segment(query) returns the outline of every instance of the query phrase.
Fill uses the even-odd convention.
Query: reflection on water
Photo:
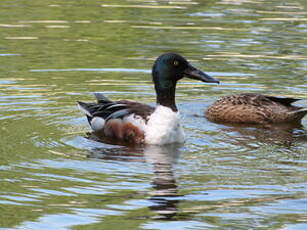
[[[226,134],[230,134],[231,137],[235,132],[238,137],[237,139],[233,139],[229,138],[229,142],[233,145],[239,144],[245,146],[247,150],[253,148],[249,147],[252,142],[256,140],[258,142],[267,144],[272,145],[280,145],[286,147],[295,146],[297,142],[302,141],[302,142],[307,141],[307,133],[304,127],[300,124],[278,124],[280,125],[259,126],[233,125],[220,129]],[[254,148],[258,148],[254,144]]]
[[[153,167],[153,171],[154,175],[152,181],[153,191],[151,192],[149,200],[155,203],[151,206],[148,207],[157,214],[153,219],[170,219],[177,216],[179,201],[178,188],[175,177],[173,168],[180,154],[179,145],[169,145],[167,146],[147,146],[144,151],[146,162],[150,163]]]
[[[0,154],[0,228],[13,229],[120,229],[184,229],[306,229],[306,190],[307,118],[303,120],[302,127],[249,127],[210,123],[203,116],[204,110],[220,96],[244,92],[256,92],[278,96],[288,96],[302,99],[297,105],[307,107],[306,94],[306,5],[304,0],[286,1],[234,0],[192,1],[188,0],[168,1],[84,1],[43,1],[33,0],[26,3],[21,1],[0,1],[0,71]],[[193,64],[221,80],[221,84],[216,86],[185,80],[177,85],[177,104],[183,119],[182,123],[188,140],[181,146],[124,146],[102,143],[90,138],[86,134],[89,130],[86,120],[76,107],[75,101],[93,101],[92,92],[102,92],[114,100],[123,99],[137,100],[154,105],[155,97],[150,72],[153,62],[159,54],[170,51],[181,53],[189,59]]]
[[[97,158],[105,160],[110,160],[134,162],[146,162],[152,166],[153,176],[151,180],[152,190],[149,194],[148,200],[153,203],[148,208],[157,214],[151,218],[157,219],[170,219],[177,215],[177,207],[179,203],[178,194],[178,190],[174,173],[174,167],[181,152],[180,149],[181,145],[173,145],[157,146],[152,145],[136,148],[96,148],[90,153],[89,157],[93,158]]]

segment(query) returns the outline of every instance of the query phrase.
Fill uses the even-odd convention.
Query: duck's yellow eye
[[[178,66],[179,64],[180,63],[176,60],[174,60],[173,64],[175,65],[173,66]]]

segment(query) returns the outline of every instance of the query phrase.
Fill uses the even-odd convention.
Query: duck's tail
[[[79,110],[86,114],[87,119],[93,131],[98,131],[103,129],[105,124],[105,119],[101,117],[93,115],[94,111],[93,108],[94,103],[88,103],[77,101]]]
[[[110,100],[101,93],[96,93],[98,92],[94,93],[94,97],[95,96],[98,103],[103,102],[112,102]]]
[[[293,111],[289,112],[290,115],[295,117],[296,120],[300,121],[307,113],[307,108],[300,108],[300,109]]]
[[[306,115],[307,113],[307,108],[301,108],[299,109],[291,112],[289,113],[297,114]]]
[[[77,101],[79,110],[86,114],[89,117],[93,117],[93,113],[97,112],[97,108],[100,107],[96,104],[99,103],[103,103],[103,104],[111,102],[113,102],[109,100],[109,99],[102,94],[100,93],[94,93],[94,95],[97,101],[97,103],[87,103],[79,101]]]
[[[79,110],[86,114],[88,117],[92,117],[93,116],[91,112],[90,107],[91,104],[90,103],[80,102],[82,101],[77,101],[78,106]]]
[[[102,94],[100,93],[94,93],[95,97],[96,97],[97,103],[87,103],[79,101],[78,102],[77,101],[79,110],[83,112],[86,116],[90,125],[94,132],[95,131],[103,130],[106,120],[105,118],[109,116],[112,112],[113,111],[106,110],[108,109],[104,107],[106,107],[110,108],[111,106],[108,107],[108,105],[113,105],[112,101],[110,100]]]

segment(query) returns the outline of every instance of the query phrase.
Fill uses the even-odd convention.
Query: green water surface
[[[233,93],[251,92],[294,97],[303,99],[295,104],[307,107],[306,55],[307,19],[306,1],[302,0],[287,1],[267,0],[180,0],[176,1],[156,0],[43,0],[0,0],[0,229],[55,229],[126,229],[161,229],[165,230],[200,229],[307,229],[306,169],[307,143],[307,118],[302,121],[302,127],[266,129],[262,128],[229,126],[211,123],[203,117],[204,110],[219,97]],[[193,64],[221,81],[221,85],[205,84],[188,79],[180,82],[177,88],[177,104],[183,118],[182,122],[187,138],[185,145],[165,146],[127,147],[104,144],[87,138],[86,133],[89,129],[86,119],[78,110],[75,101],[93,101],[93,92],[102,92],[112,99],[131,99],[154,105],[155,95],[150,74],[153,61],[160,53],[172,51],[182,54]]]

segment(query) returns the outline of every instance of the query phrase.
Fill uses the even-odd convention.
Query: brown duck
[[[244,94],[232,95],[226,96],[219,99],[213,104],[211,105],[205,113],[205,117],[210,121],[220,123],[230,123],[253,124],[265,124],[296,123],[300,123],[301,119],[307,114],[307,108],[292,105],[292,103],[297,101],[301,99],[289,98],[284,98],[264,95],[251,93],[242,93]]]

